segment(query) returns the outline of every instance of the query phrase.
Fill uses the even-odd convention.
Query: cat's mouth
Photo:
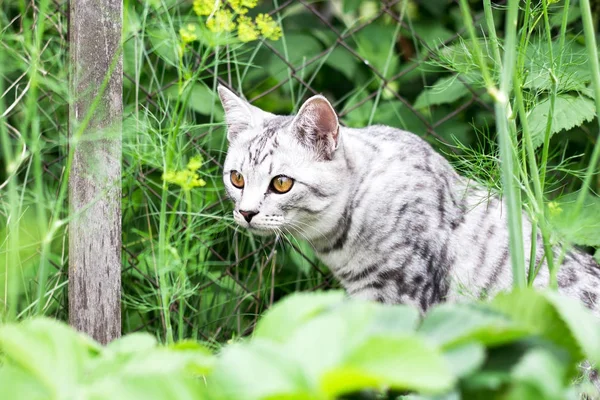
[[[234,215],[234,219],[238,225],[246,229],[255,235],[262,236],[267,236],[275,234],[278,230],[278,226],[274,224],[271,220],[270,223],[264,223],[260,221],[253,220],[249,222],[245,221],[239,213],[235,212]]]

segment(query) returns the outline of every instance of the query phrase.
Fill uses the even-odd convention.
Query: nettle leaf
[[[28,375],[46,389],[48,394],[56,398],[70,398],[75,392],[78,384],[83,378],[85,372],[84,367],[86,363],[101,350],[100,345],[83,335],[76,332],[64,324],[54,320],[45,318],[39,318],[26,321],[19,324],[10,324],[0,327],[0,353],[4,355],[7,364],[19,369]]]
[[[455,76],[451,76],[442,78],[435,82],[432,86],[425,89],[421,92],[414,103],[414,108],[421,109],[429,107],[433,105],[448,104],[466,96],[470,93],[466,86]]]
[[[282,300],[275,306],[266,312],[266,313],[258,323],[254,333],[254,337],[259,338],[268,339],[280,342],[284,341],[305,322],[331,307],[341,304],[346,295],[341,291],[330,291],[306,295],[297,294],[289,296]]]
[[[486,355],[485,347],[481,344],[477,343],[467,343],[450,348],[445,351],[444,356],[453,369],[453,373],[458,377],[463,378],[475,372],[483,363],[485,361]]]
[[[575,96],[568,94],[559,94],[556,98],[550,134],[551,136],[556,133],[562,130],[569,130],[584,123],[593,120],[596,114],[594,102],[589,98],[582,96]],[[550,98],[545,99],[534,106],[534,107],[529,113],[527,118],[531,132],[533,144],[536,148],[543,144],[546,128],[548,116],[551,104]]]
[[[451,388],[455,382],[455,377],[450,371],[449,365],[439,350],[422,339],[415,336],[372,337],[354,349],[351,353],[344,357],[339,365],[327,371],[321,378],[321,387],[324,393],[330,397],[367,388],[384,388],[416,390],[426,393],[442,392]]]
[[[283,398],[288,399],[303,399],[316,397],[310,395],[315,389],[310,383],[300,365],[291,357],[284,352],[280,344],[263,340],[254,340],[250,343],[242,343],[229,346],[222,352],[215,368],[208,381],[209,388],[221,399],[245,399],[250,400]],[[315,341],[315,346],[320,345]]]
[[[600,204],[600,197],[590,193],[585,197],[584,204],[578,216],[574,216],[573,213],[579,192],[575,192],[562,197],[549,203],[547,213],[550,223],[560,237],[566,239],[570,242],[578,245],[599,247],[600,245]]]
[[[170,87],[165,91],[168,97],[175,103],[177,100],[182,101],[187,100],[187,106],[199,113],[205,115],[215,115],[218,120],[222,120],[223,116],[222,107],[218,104],[216,92],[202,84],[195,83],[183,89],[183,93],[179,93],[179,89],[176,85]]]
[[[586,358],[594,362],[600,362],[600,322],[579,302],[573,299],[565,297],[553,292],[538,292],[533,289],[522,290],[499,294],[490,304],[493,308],[507,315],[527,329],[534,335],[538,335],[569,352],[573,363]]]
[[[587,83],[591,81],[591,75],[585,47],[575,42],[566,42],[563,48],[559,48],[559,43],[552,43],[554,62],[554,68],[557,68],[557,61],[560,56],[562,59],[560,70],[555,70],[555,75],[558,80],[558,87],[560,91],[569,91],[578,90],[584,87]],[[543,39],[538,39],[527,47],[526,54],[526,68],[529,74],[524,78],[523,86],[528,89],[537,90],[544,90],[548,91],[552,89],[553,83],[550,73],[550,70],[553,63],[551,59],[547,42]]]
[[[464,304],[442,304],[430,311],[418,331],[440,345],[447,348],[461,344],[475,342],[490,346],[498,345],[511,342],[517,339],[527,336],[529,332],[526,328],[517,324],[503,315],[480,306]]]
[[[325,64],[337,70],[343,74],[348,79],[353,79],[354,76],[360,64],[357,58],[350,53],[347,49],[340,47],[336,47],[326,58]]]
[[[567,374],[567,370],[560,360],[547,350],[539,349],[533,349],[524,355],[516,366],[512,369],[511,374],[515,385],[510,392],[509,398],[514,399],[520,399],[527,398],[522,395],[524,391],[538,393],[534,398],[553,399],[564,399],[564,384]]]

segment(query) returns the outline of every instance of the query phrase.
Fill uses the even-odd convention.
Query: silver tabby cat
[[[341,282],[351,296],[384,302],[413,304],[424,311],[437,302],[457,300],[462,297],[485,297],[510,288],[512,283],[505,204],[474,183],[458,175],[447,161],[416,135],[387,126],[372,126],[361,129],[353,129],[340,126],[334,109],[324,96],[314,96],[304,103],[296,116],[276,116],[256,108],[221,86],[219,90],[228,129],[229,148],[224,166],[224,180],[228,195],[235,201],[234,220],[255,234],[286,233],[308,241]],[[581,300],[599,316],[600,268],[591,256],[575,251],[567,254],[558,274],[559,292]],[[544,263],[535,281],[535,286],[546,286],[549,272]],[[531,224],[525,216],[523,222],[524,237],[531,238]],[[543,251],[540,245],[535,262],[542,261]],[[525,248],[529,248],[531,242],[526,238]]]

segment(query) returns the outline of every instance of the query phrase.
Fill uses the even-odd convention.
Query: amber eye
[[[242,174],[237,171],[233,170],[230,174],[230,179],[233,186],[237,188],[242,189],[244,186],[244,179]]]
[[[271,182],[271,189],[277,193],[282,194],[287,192],[292,188],[294,181],[293,179],[288,177],[284,175],[281,175],[274,177]]]

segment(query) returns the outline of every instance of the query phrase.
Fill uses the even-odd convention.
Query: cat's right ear
[[[257,109],[219,83],[217,90],[225,113],[225,121],[227,125],[227,137],[230,142],[235,139],[238,134],[252,127],[254,123],[253,118],[253,109]]]

